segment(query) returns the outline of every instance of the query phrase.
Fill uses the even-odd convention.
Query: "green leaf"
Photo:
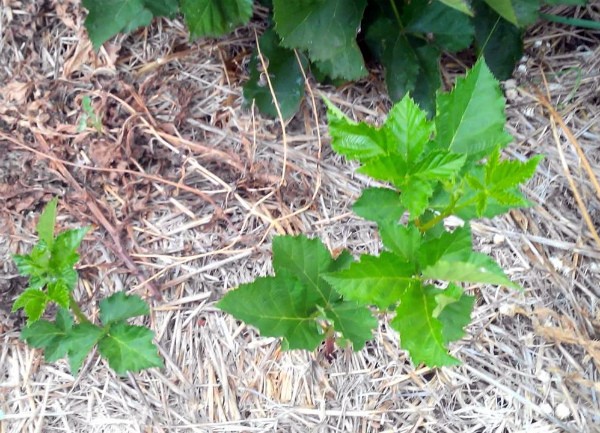
[[[152,340],[154,335],[152,331],[142,326],[129,325],[123,322],[119,322],[112,324],[109,331],[98,343],[98,349],[100,353],[108,362],[111,368],[116,372],[121,375],[125,374],[129,371],[134,372],[138,372],[144,369],[154,367],[163,367],[163,360],[159,355],[157,349]]]
[[[474,29],[471,18],[467,15],[454,9],[449,5],[445,5],[441,2],[437,1],[430,2],[418,1],[414,1],[407,4],[403,11],[403,22],[405,22],[405,30],[416,35],[434,35],[434,43],[444,50],[455,52],[469,48],[473,40],[474,34]]]
[[[294,51],[279,46],[279,38],[272,29],[268,29],[259,40],[260,49],[265,62],[268,66],[267,71],[283,118],[290,118],[297,112],[305,92],[304,79],[302,68],[306,70],[308,62],[302,54],[296,55]],[[274,117],[278,115],[268,83],[263,77],[264,72],[257,50],[252,56],[249,66],[250,76],[244,87],[244,99],[249,103],[254,100],[261,113]],[[301,69],[298,58],[302,64]]]
[[[464,329],[470,322],[475,300],[474,296],[464,295],[462,287],[451,284],[444,291],[436,296],[437,307],[433,315],[443,324],[442,333],[446,344],[463,338],[465,334]],[[436,315],[436,311],[441,311],[437,314]]]
[[[344,302],[333,304],[326,312],[326,316],[333,322],[335,330],[341,333],[344,338],[352,342],[353,348],[356,351],[362,350],[366,342],[372,338],[372,331],[377,325],[377,320],[367,308],[353,302],[343,301]]]
[[[106,330],[90,323],[82,323],[74,326],[68,336],[69,342],[69,347],[68,354],[71,371],[73,375],[76,375],[82,365],[85,358],[99,340],[106,334]]]
[[[471,10],[469,2],[466,0],[438,0],[445,4],[467,15],[471,16],[474,14]]]
[[[40,240],[44,241],[47,246],[51,247],[54,240],[54,229],[55,225],[58,199],[55,197],[45,206],[44,210],[40,216],[36,229],[38,235]]]
[[[425,278],[455,282],[494,284],[520,290],[520,286],[510,281],[500,266],[489,257],[481,253],[471,252],[468,256],[460,255],[446,255],[441,258],[435,263],[423,269],[422,274]]]
[[[213,36],[217,37],[227,34],[238,26],[246,24],[252,16],[253,8],[253,0],[180,0],[180,7],[184,17],[192,38],[196,38],[204,36]]]
[[[77,254],[77,250],[85,235],[90,231],[91,227],[85,227],[83,228],[67,230],[60,233],[56,238],[51,249],[51,257],[49,263],[50,269],[55,273],[60,272],[66,268],[71,268],[79,261],[79,255]]]
[[[12,308],[12,312],[14,312],[21,308],[24,309],[26,316],[27,314],[28,319],[27,323],[30,324],[37,321],[41,316],[45,310],[46,306],[49,301],[48,297],[44,291],[38,289],[28,288],[15,301]]]
[[[329,284],[323,279],[323,275],[331,270],[334,262],[329,251],[319,239],[310,239],[303,236],[276,236],[273,241],[273,265],[276,274],[282,273],[286,275],[292,275],[306,287],[306,302],[323,306],[339,297],[331,288]]]
[[[523,52],[523,31],[502,18],[481,0],[474,3],[476,18],[474,19],[475,29],[475,38],[477,47],[480,53],[484,56],[486,63],[497,79],[504,80],[509,79],[512,75],[514,67],[517,62],[521,57]]]
[[[452,233],[445,231],[438,236],[426,238],[418,252],[419,258],[419,262],[422,267],[426,267],[434,264],[444,257],[460,258],[468,257],[472,251],[472,236],[469,226],[455,229]]]
[[[352,209],[357,215],[368,220],[377,222],[378,224],[388,222],[396,222],[402,217],[406,210],[400,199],[400,194],[390,189],[382,188],[365,188],[358,200],[354,204]]]
[[[504,99],[498,84],[488,68],[483,61],[479,60],[465,78],[459,78],[455,87],[451,92],[438,94],[437,105],[436,127],[437,131],[436,141],[440,149],[447,149],[453,152],[466,154],[470,160],[477,160],[499,145],[504,147],[512,138],[503,130],[506,120],[504,112]]]
[[[405,95],[401,101],[395,104],[390,111],[382,128],[382,132],[385,136],[388,144],[386,147],[390,153],[400,155],[407,164],[415,162],[420,158],[426,145],[432,137],[434,132],[434,124],[427,119],[425,112],[421,110],[409,95]]]
[[[377,60],[384,66],[386,83],[390,98],[395,101],[401,100],[408,92],[422,108],[433,114],[434,108],[435,93],[441,84],[438,67],[440,52],[438,48],[424,43],[421,39],[406,35],[405,31],[399,27],[396,21],[388,17],[381,17],[373,22],[366,30],[365,39],[367,44]]]
[[[138,316],[144,315],[148,315],[150,312],[148,305],[142,298],[136,295],[127,295],[123,292],[117,292],[109,297],[104,299],[99,303],[100,311],[100,318],[103,324],[106,325]]]
[[[332,78],[341,78],[352,80],[365,76],[367,72],[356,39],[367,0],[355,0],[351,1],[343,0],[273,0],[273,19],[275,23],[275,29],[279,35],[283,46],[292,49],[307,50],[311,61],[320,62],[319,67]]]
[[[355,301],[363,305],[376,305],[384,310],[399,301],[401,295],[415,280],[415,266],[398,256],[389,252],[383,252],[379,257],[363,255],[359,262],[355,262],[346,270],[329,274],[325,278],[333,287],[347,299]]]
[[[419,230],[414,224],[404,225],[389,222],[379,223],[379,230],[384,246],[400,257],[404,260],[411,263],[416,263],[418,258],[418,252],[420,249],[422,241],[422,236]]]
[[[396,316],[391,323],[392,327],[400,333],[401,347],[409,352],[410,356],[415,364],[423,363],[430,367],[450,366],[459,364],[458,360],[448,354],[443,330],[444,326],[440,320],[432,316],[436,306],[436,296],[441,291],[433,286],[423,286],[419,284],[413,284],[403,295],[400,304],[396,310]]]
[[[66,309],[68,309],[70,304],[70,292],[69,288],[66,283],[62,280],[57,280],[49,283],[48,282],[47,289],[48,300],[56,303]]]
[[[361,161],[365,161],[388,153],[386,138],[378,129],[362,122],[358,123],[352,121],[328,100],[324,98],[327,108],[327,113],[329,132],[332,138],[332,148],[338,153],[350,159]]]
[[[484,0],[487,4],[506,20],[516,26],[523,27],[532,24],[537,20],[540,4],[540,0]]]
[[[307,301],[307,288],[299,281],[290,276],[260,277],[250,284],[243,284],[236,289],[226,294],[217,305],[220,309],[259,329],[262,335],[274,337],[283,337],[287,340],[289,349],[299,349],[314,350],[324,338],[319,328],[314,316],[316,309],[314,303]]]
[[[14,255],[13,258],[18,270],[21,275],[30,277],[29,287],[37,289],[42,288],[49,280],[49,262],[51,255],[44,240],[40,240],[33,249],[29,255]]]
[[[160,15],[171,16],[178,10],[178,0],[105,0],[101,1],[93,0],[83,0],[83,5],[89,12],[85,22],[85,26],[95,49],[99,49],[103,43],[118,33],[132,31],[139,27],[148,25],[154,16]]]
[[[44,320],[40,320],[23,329],[21,333],[21,338],[27,342],[30,346],[43,349],[45,358],[47,362],[53,362],[67,355],[70,342],[69,338],[69,333],[73,324],[72,318],[67,310],[61,308],[57,313],[55,323]]]

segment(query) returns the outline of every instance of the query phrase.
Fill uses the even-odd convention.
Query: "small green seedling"
[[[151,367],[162,367],[163,363],[152,340],[154,333],[145,327],[127,324],[127,319],[149,314],[149,306],[138,296],[118,292],[99,302],[101,325],[96,325],[84,314],[73,295],[78,276],[74,266],[79,260],[77,249],[90,227],[63,231],[55,236],[54,231],[56,218],[57,198],[48,203],[40,217],[36,228],[39,240],[29,255],[17,255],[13,257],[21,275],[29,276],[29,287],[14,301],[13,312],[22,309],[28,317],[27,326],[22,330],[21,337],[32,347],[44,349],[46,361],[53,362],[67,355],[73,375],[77,373],[88,353],[97,345],[100,353],[108,362],[110,367],[120,375],[130,371],[136,372]],[[57,304],[58,309],[54,322],[40,318],[51,303]]]
[[[390,186],[365,189],[353,208],[356,214],[377,224],[384,249],[379,255],[363,255],[357,261],[346,251],[334,259],[321,240],[298,236],[277,236],[273,242],[273,276],[259,278],[228,293],[218,304],[221,309],[258,328],[263,335],[283,338],[283,349],[314,349],[323,341],[335,340],[342,345],[350,343],[359,351],[371,337],[379,315],[392,314],[390,325],[400,333],[401,346],[408,351],[413,361],[434,367],[458,364],[458,359],[448,353],[448,344],[465,336],[464,327],[469,324],[475,298],[465,293],[461,283],[492,284],[520,289],[489,256],[474,251],[469,221],[476,218],[489,218],[529,204],[518,187],[533,175],[540,160],[539,156],[524,162],[501,159],[501,151],[513,138],[505,132],[504,100],[497,82],[484,62],[480,60],[451,92],[437,94],[436,116],[432,121],[408,95],[394,106],[382,127],[353,122],[328,101],[328,120],[333,149],[338,153],[361,164],[358,171]],[[449,230],[444,221],[451,216],[462,218],[463,226]]]
[[[82,132],[89,127],[93,127],[97,132],[101,133],[103,128],[101,116],[97,114],[92,106],[90,97],[86,95],[82,99],[82,108],[83,112],[79,121],[77,132]]]

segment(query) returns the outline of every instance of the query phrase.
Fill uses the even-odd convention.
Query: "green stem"
[[[404,27],[401,19],[400,14],[395,3],[395,0],[390,0],[390,4],[393,11],[396,19],[401,30],[404,31]]]
[[[70,307],[74,314],[77,319],[78,319],[79,323],[91,323],[91,322],[88,318],[83,312],[74,298],[72,294],[70,294]]]
[[[595,30],[600,30],[600,22],[592,20],[572,18],[549,14],[541,13],[540,17],[548,21],[569,25],[577,27],[590,29]]]

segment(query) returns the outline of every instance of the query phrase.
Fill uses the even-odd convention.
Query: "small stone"
[[[565,404],[561,403],[556,406],[555,411],[555,415],[558,419],[562,420],[566,419],[571,416],[571,413],[569,409]]]
[[[503,235],[499,234],[495,234],[493,237],[493,242],[495,245],[499,245],[504,243],[506,238]]]
[[[549,415],[552,414],[553,410],[550,404],[546,403],[542,403],[541,405],[540,403],[540,410],[544,413]]]

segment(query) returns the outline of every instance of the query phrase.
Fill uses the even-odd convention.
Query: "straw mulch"
[[[491,286],[470,286],[478,300],[467,337],[451,348],[463,365],[433,370],[412,365],[400,347],[398,335],[382,322],[371,343],[358,354],[339,349],[331,360],[321,352],[281,352],[278,341],[264,338],[213,306],[228,289],[270,272],[270,240],[278,233],[304,233],[324,239],[332,249],[346,246],[355,254],[380,248],[373,226],[351,215],[349,206],[367,182],[329,149],[320,91],[355,118],[380,122],[389,108],[380,74],[336,90],[308,84],[311,94],[296,117],[284,126],[242,106],[241,86],[246,76],[245,66],[259,22],[221,39],[190,42],[181,20],[159,20],[147,29],[113,39],[96,55],[85,37],[78,1],[5,0],[0,7],[0,244],[0,433],[9,432],[506,432],[600,432],[600,341],[599,277],[600,239],[595,231],[600,219],[599,161],[600,157],[600,32],[545,23],[530,30],[526,45],[527,54],[507,85],[509,129],[516,139],[506,153],[514,159],[541,153],[547,155],[526,191],[536,206],[474,224],[476,248],[495,257],[525,291],[521,293]],[[10,313],[11,304],[26,282],[17,273],[9,255],[28,251],[35,241],[34,228],[38,213],[52,196],[60,196],[60,227],[94,226],[83,245],[77,296],[95,318],[98,298],[123,289],[149,298],[154,310],[147,323],[154,331],[167,367],[118,378],[97,355],[89,357],[77,378],[72,376],[64,359],[52,365],[18,339],[24,317]],[[102,131],[78,131],[82,97],[88,94],[102,119]],[[585,8],[553,10],[600,21],[599,2]],[[446,58],[444,76],[448,86],[464,66],[459,59]]]

